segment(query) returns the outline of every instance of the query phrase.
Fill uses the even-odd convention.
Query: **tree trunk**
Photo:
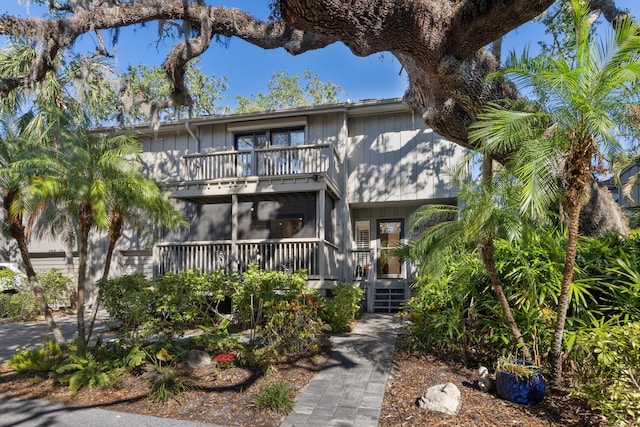
[[[493,241],[493,235],[489,235],[484,241],[479,244],[479,248],[483,264],[490,278],[492,284],[492,288],[501,306],[508,327],[513,337],[522,349],[524,360],[531,360],[531,354],[529,348],[525,343],[521,332],[513,316],[508,300],[505,295],[503,287],[495,266],[495,249]],[[482,167],[482,185],[486,188],[490,188],[493,184],[493,157],[489,154],[485,154],[483,158]]]
[[[75,234],[68,212],[66,212],[65,215],[64,231],[65,239],[65,256],[67,271],[67,276],[71,278],[73,285],[76,285],[76,275],[74,261],[74,257],[73,253],[75,244]],[[75,305],[74,299],[71,300],[72,304]]]
[[[87,339],[86,345],[91,338],[97,314],[103,295],[105,283],[107,281],[113,254],[117,240],[122,236],[123,219],[119,212],[115,211],[111,215],[110,224],[111,224],[109,232],[109,247],[105,259],[105,263],[102,277],[100,280],[98,287],[98,294],[93,306],[86,339]]]
[[[573,278],[579,230],[579,220],[581,208],[581,202],[569,201],[568,212],[568,233],[562,281],[557,310],[557,315],[552,344],[550,352],[550,360],[552,372],[552,381],[557,387],[561,387],[562,383],[562,374],[563,362],[562,351],[563,337],[569,303],[570,291]]]
[[[495,264],[493,240],[489,238],[484,242],[479,245],[482,260],[485,268],[490,278],[492,284],[492,288],[501,306],[509,330],[518,344],[522,351],[523,356],[525,360],[531,360],[531,354],[528,346],[525,344],[523,336],[513,316],[508,300],[505,295],[503,287],[496,270]]]
[[[39,281],[31,263],[25,231],[21,215],[12,215],[10,211],[13,200],[16,196],[11,191],[7,191],[3,199],[4,214],[5,218],[9,223],[11,237],[17,242],[28,280],[37,302],[40,310],[50,328],[56,342],[63,346],[67,343],[62,332],[55,322],[51,314],[51,311],[44,297],[43,289]]]
[[[79,264],[78,273],[76,301],[78,336],[79,342],[86,346],[85,318],[84,317],[86,292],[86,278],[88,251],[89,234],[93,221],[93,213],[92,208],[88,203],[84,203],[80,209],[80,219],[79,223],[80,239]]]
[[[607,187],[598,183],[595,178],[592,177],[589,188],[589,195],[587,203],[581,208],[579,220],[579,230],[581,235],[592,236],[601,235],[607,233],[616,233],[627,236],[629,232],[628,221],[621,209],[620,205],[614,201],[611,193]]]
[[[571,287],[573,280],[580,224],[580,215],[587,191],[593,178],[591,174],[591,160],[594,155],[596,143],[591,136],[584,140],[576,140],[572,142],[567,154],[563,176],[568,177],[565,193],[568,214],[567,243],[560,294],[558,300],[557,315],[550,355],[550,359],[552,374],[552,381],[556,387],[562,387],[562,372],[563,364],[562,349],[563,339],[570,296]]]

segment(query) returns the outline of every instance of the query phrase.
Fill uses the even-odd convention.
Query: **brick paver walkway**
[[[333,350],[330,359],[325,367],[315,375],[296,400],[294,409],[283,422],[282,427],[325,426],[347,426],[364,427],[377,426],[387,382],[391,368],[394,348],[398,332],[401,326],[400,321],[396,316],[388,314],[366,314],[357,324],[353,331],[343,336],[335,336],[331,338]]]

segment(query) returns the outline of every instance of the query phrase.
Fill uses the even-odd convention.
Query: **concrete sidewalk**
[[[93,408],[80,408],[62,405],[42,400],[28,400],[0,395],[0,427],[7,427],[96,427],[179,427],[224,427],[209,424],[126,413]]]
[[[392,364],[393,354],[398,333],[401,328],[401,322],[396,316],[388,314],[366,314],[357,324],[353,331],[346,335],[332,337],[331,341],[334,349],[325,368],[315,375],[296,400],[294,410],[286,417],[282,427],[325,426],[343,426],[366,427],[377,426],[387,383]]]
[[[0,323],[0,363],[12,357],[18,349],[25,348],[33,349],[42,346],[45,337],[52,337],[48,324],[44,320],[23,322],[16,322],[3,319]],[[54,320],[67,340],[71,340],[77,337],[77,318],[75,314],[55,314]],[[94,339],[102,332],[108,331],[111,327],[107,311],[103,309],[98,311],[98,313],[92,337]],[[91,312],[87,311],[85,315],[85,321],[88,329]]]

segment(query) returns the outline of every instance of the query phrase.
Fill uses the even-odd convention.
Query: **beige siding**
[[[151,251],[121,251],[119,255],[119,271],[121,275],[142,274],[148,278],[152,278],[154,273],[153,266],[153,257]]]
[[[233,138],[227,138],[226,127],[224,124],[214,124],[212,125],[205,125],[192,130],[200,138],[200,147],[199,152],[204,153],[215,151],[233,150]]]
[[[307,127],[307,143],[309,144],[336,143],[340,134],[342,123],[342,114],[338,113],[333,113],[331,114],[313,116],[309,117]]]
[[[41,274],[45,273],[54,268],[55,269],[66,275],[67,269],[65,257],[63,253],[54,253],[49,256],[45,256],[42,254],[32,255],[31,261],[33,266],[36,273]],[[77,273],[78,258],[74,256],[74,265]]]
[[[349,126],[350,145],[348,149],[348,199],[350,203],[365,203],[415,201],[453,197],[454,193],[447,174],[462,156],[463,149],[437,135],[409,114],[391,114],[381,116],[350,119]]]

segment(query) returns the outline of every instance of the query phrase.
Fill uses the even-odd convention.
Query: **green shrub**
[[[0,318],[9,318],[14,317],[17,313],[15,307],[11,303],[12,294],[4,294],[0,293]]]
[[[18,288],[19,292],[12,295],[0,294],[0,317],[18,318],[28,320],[35,318],[41,312],[32,291],[29,288],[27,282],[21,282]],[[50,307],[55,308],[68,306],[70,302],[70,297],[72,290],[72,281],[57,270],[52,269],[48,272],[39,278],[45,300]],[[4,269],[0,271],[0,290],[3,288],[1,276],[13,276],[15,273],[8,269]]]
[[[152,282],[141,274],[128,275],[115,279],[108,280],[104,285],[103,296],[103,302],[104,306],[111,318],[118,319],[121,323],[122,330],[126,333],[135,333],[144,324],[152,319],[151,307],[153,307],[153,299]]]
[[[261,386],[259,391],[254,400],[256,407],[261,410],[271,410],[276,412],[287,413],[293,408],[293,401],[295,389],[290,383],[282,380],[272,380]]]
[[[45,338],[43,347],[31,350],[23,349],[17,352],[8,362],[10,368],[17,372],[51,372],[57,368],[62,358],[62,353],[58,344],[49,338]]]
[[[225,318],[217,312],[218,303],[231,293],[234,286],[235,276],[220,270],[208,273],[192,270],[177,274],[171,273],[158,277],[155,283],[141,275],[132,275],[110,280],[105,283],[103,296],[104,306],[112,317],[121,321],[123,330],[136,340],[144,340],[155,334],[164,333],[169,335],[178,334],[188,329],[197,327],[214,328]]]
[[[495,328],[495,321],[489,318],[501,315],[499,306],[493,297],[488,277],[474,248],[461,247],[454,251],[450,250],[441,255],[440,271],[420,275],[413,287],[413,293],[407,304],[410,336],[407,343],[411,350],[420,351],[450,345],[457,346],[463,353],[468,350],[469,344],[493,339],[499,346],[503,346],[508,333],[503,327]]]
[[[73,292],[73,280],[56,269],[51,269],[46,273],[38,278],[42,286],[45,300],[49,306],[53,308],[66,307],[70,305],[70,299]]]
[[[228,329],[229,323],[229,319],[225,319],[218,325],[213,327],[199,326],[203,333],[192,338],[191,341],[194,345],[201,347],[206,351],[213,352],[223,352],[237,349],[241,347],[236,336],[231,335]]]
[[[11,296],[8,306],[7,317],[18,318],[24,320],[31,320],[37,317],[40,312],[38,304],[33,293],[33,292],[28,291],[17,293]]]
[[[573,394],[584,399],[592,406],[600,409],[611,425],[640,425],[640,356],[640,323],[636,322],[620,326],[604,325],[578,336],[577,342],[579,350],[578,355],[574,356],[578,370],[578,380],[574,389]]]
[[[626,238],[616,235],[599,236],[598,238],[580,238],[576,263],[576,280],[589,283],[592,287],[592,297],[588,303],[589,316],[582,316],[582,324],[591,324],[595,318],[604,317],[610,319],[617,317],[626,318],[632,321],[640,321],[640,235],[634,234]]]
[[[0,294],[6,290],[10,290],[20,292],[29,292],[29,287],[27,281],[20,277],[19,278],[19,274],[9,268],[0,269]]]
[[[256,265],[250,265],[247,271],[243,273],[241,280],[236,283],[233,298],[234,311],[237,316],[237,322],[242,326],[258,326],[264,324],[265,319],[270,317],[269,309],[274,305],[268,305],[267,302],[284,301],[290,301],[302,293],[307,287],[306,272],[300,271],[292,274],[288,273],[268,270],[260,270]]]
[[[331,328],[332,332],[340,332],[347,331],[351,323],[359,313],[360,309],[360,302],[363,296],[363,290],[348,283],[341,283],[333,288],[333,297],[325,299],[324,306],[321,311],[321,317]]]
[[[310,291],[310,295],[300,294],[291,301],[281,300],[267,302],[264,310],[269,312],[268,320],[262,329],[261,337],[262,341],[266,346],[274,349],[279,356],[289,359],[293,359],[317,353],[326,342],[328,328],[319,317],[319,303],[316,294]]]
[[[217,311],[217,306],[220,301],[224,300],[225,296],[231,294],[235,277],[222,270],[217,270],[210,273],[202,273],[196,270],[190,270],[179,274],[169,273],[158,278],[155,284],[154,316],[162,319],[165,330],[172,332],[178,332],[198,326],[212,327],[219,323],[223,318]]]

